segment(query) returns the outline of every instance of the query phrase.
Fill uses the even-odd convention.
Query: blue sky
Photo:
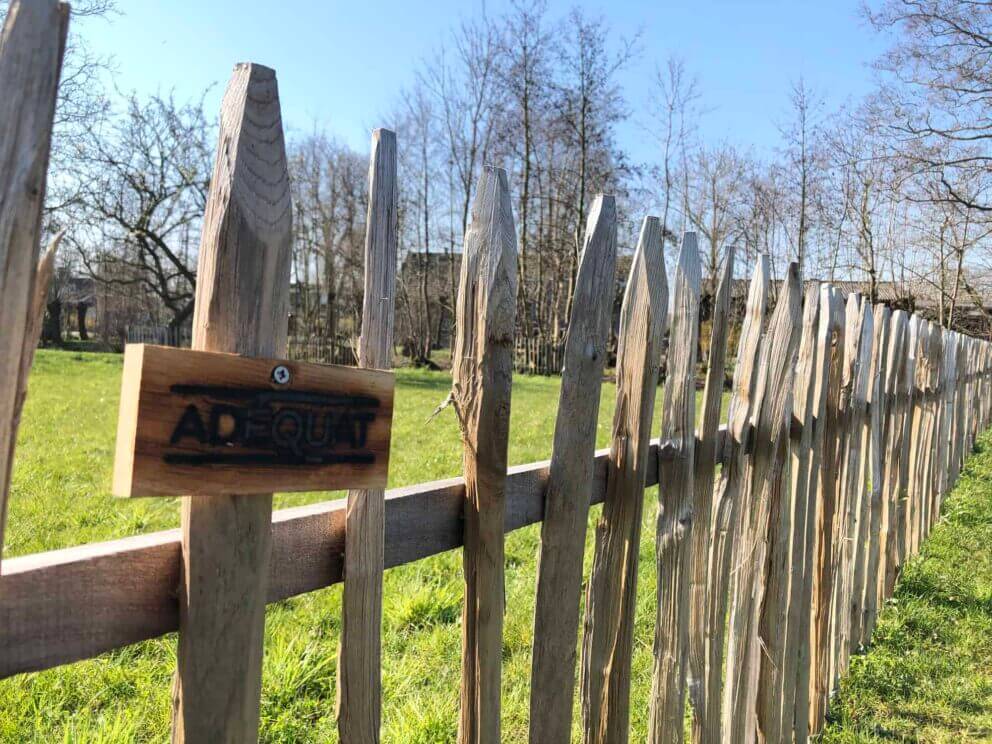
[[[207,100],[208,114],[215,112],[231,66],[238,61],[256,61],[277,69],[286,124],[291,133],[320,128],[360,150],[367,148],[369,130],[383,123],[401,88],[411,80],[417,61],[432,55],[445,36],[445,30],[467,15],[481,13],[482,3],[446,0],[423,3],[392,0],[282,0],[124,0],[123,14],[109,22],[90,20],[80,29],[96,52],[115,56],[119,88],[147,93],[174,90],[179,98],[192,98],[207,85],[216,85]],[[787,118],[789,84],[801,74],[832,108],[870,90],[872,75],[869,65],[884,45],[858,14],[859,0],[698,0],[694,2],[620,0],[616,2],[551,2],[548,17],[562,17],[573,4],[606,18],[617,35],[641,34],[641,57],[620,78],[634,116],[618,132],[621,143],[638,162],[654,157],[643,128],[654,69],[672,54],[680,55],[699,80],[706,112],[700,131],[708,141],[727,140],[762,155],[778,145],[779,124]],[[490,0],[485,9],[497,16],[507,4]]]

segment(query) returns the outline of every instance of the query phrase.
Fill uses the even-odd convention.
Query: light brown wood
[[[830,681],[833,687],[846,669],[850,653],[851,627],[851,599],[853,595],[855,554],[859,511],[864,492],[864,472],[861,467],[867,405],[867,395],[873,327],[873,314],[866,301],[852,293],[848,298],[846,313],[844,387],[841,403],[841,415],[844,422],[844,435],[840,445],[843,458],[841,488],[839,495],[836,531],[838,549],[834,566],[834,592],[831,609],[832,643]]]
[[[705,700],[702,706],[705,716],[702,729],[694,734],[694,741],[715,744],[723,741],[722,699],[727,612],[733,550],[737,539],[739,515],[742,500],[747,497],[747,485],[744,480],[745,452],[750,432],[749,422],[754,410],[754,396],[761,347],[760,343],[769,294],[770,272],[768,257],[762,253],[757,259],[751,279],[738,348],[726,434],[720,449],[722,465],[719,481],[715,493],[715,506],[712,543],[708,574],[708,597],[704,635],[706,639]]]
[[[113,484],[117,496],[172,496],[183,493],[207,497],[246,492],[330,490],[356,485],[385,486],[387,474],[394,380],[388,372],[139,344],[126,347]],[[277,369],[288,375],[285,382],[277,382]]]
[[[687,690],[692,712],[692,737],[694,742],[700,742],[704,735],[708,701],[706,693],[707,620],[710,550],[713,539],[715,469],[719,453],[718,448],[720,416],[725,377],[727,345],[729,331],[731,290],[733,283],[735,248],[728,245],[713,303],[709,352],[700,421],[697,426],[697,442],[695,450],[692,540],[691,549],[689,631],[687,654]]]
[[[886,454],[883,464],[883,504],[882,531],[884,535],[881,566],[879,570],[880,592],[883,597],[891,596],[895,583],[898,555],[898,528],[901,520],[900,473],[902,459],[905,455],[903,444],[903,429],[906,412],[905,369],[907,351],[908,317],[903,310],[895,310],[890,317],[890,343],[886,363],[885,394],[889,399],[888,413],[884,434]]]
[[[811,667],[810,734],[819,731],[823,725],[832,682],[830,676],[832,660],[832,600],[834,593],[834,568],[840,549],[837,527],[840,517],[844,454],[843,439],[845,431],[841,405],[845,397],[845,361],[848,351],[846,308],[838,289],[831,288],[831,324],[833,340],[828,379],[825,424],[825,444],[819,480],[820,504],[818,523],[818,545],[814,576],[814,602],[812,623],[815,630],[816,657]]]
[[[339,646],[337,700],[338,730],[342,741],[357,744],[377,744],[380,739],[381,717],[381,653],[382,587],[385,518],[384,489],[380,487],[372,489],[351,489],[347,496],[345,564],[341,636]],[[397,147],[395,133],[378,128],[373,132],[369,171],[369,199],[365,245],[365,268],[362,328],[358,346],[359,367],[388,370],[392,366],[397,250]]]
[[[497,744],[500,740],[500,691],[504,594],[504,520],[516,295],[516,236],[506,171],[486,165],[479,180],[470,227],[466,232],[456,313],[456,331],[452,359],[452,399],[461,427],[464,448],[463,463],[466,484],[464,569],[466,586],[462,623],[463,648],[459,740],[462,744]]]
[[[801,291],[797,265],[793,263],[789,268],[769,323],[768,336],[763,345],[755,389],[755,413],[752,417],[752,453],[746,462],[744,478],[748,482],[749,495],[742,505],[738,546],[734,553],[734,589],[730,610],[726,684],[724,699],[724,736],[731,741],[754,741],[757,726],[762,732],[777,725],[778,710],[767,716],[756,708],[760,666],[767,658],[758,648],[772,644],[772,633],[779,633],[769,623],[777,625],[777,619],[767,618],[762,611],[769,560],[774,560],[768,545],[770,515],[783,508],[783,474],[788,454],[788,440],[791,420],[794,370],[801,330]],[[774,734],[768,733],[769,740],[778,741]]]
[[[236,65],[222,102],[217,153],[200,244],[193,338],[194,349],[272,358],[285,355],[291,249],[291,209],[286,158],[275,72],[259,65],[246,63]],[[250,494],[182,499],[183,570],[180,588],[180,632],[173,706],[173,742],[254,742],[258,735],[265,606],[271,547],[271,495]]]
[[[571,734],[583,556],[589,505],[594,484],[594,453],[602,379],[615,285],[616,209],[614,196],[600,196],[594,200],[587,222],[584,245],[577,274],[574,300],[564,351],[564,362],[539,553],[530,700],[530,744],[568,744]]]
[[[794,739],[799,744],[807,741],[810,731],[811,696],[817,653],[817,635],[814,616],[821,573],[818,556],[827,549],[819,543],[824,531],[822,521],[832,518],[832,507],[825,505],[825,491],[821,489],[821,473],[826,464],[833,462],[834,440],[827,438],[828,404],[831,400],[831,370],[840,373],[839,357],[843,350],[835,348],[841,303],[835,289],[825,284],[819,287],[817,328],[809,381],[805,381],[805,369],[803,364],[798,365],[795,385],[797,406],[804,398],[802,393],[805,387],[807,406],[802,414],[804,430],[793,454],[793,489],[797,501],[806,499],[806,525],[803,547],[798,551],[802,568],[802,579],[799,598],[789,600],[800,609],[795,627],[792,623],[794,614],[790,613],[789,640],[790,645],[789,656],[796,655],[795,707],[792,723]],[[806,425],[812,425],[814,429],[808,451],[802,449],[807,440]],[[835,374],[833,392],[835,397],[839,387]],[[806,359],[801,350],[800,359]]]
[[[916,380],[917,362],[920,352],[921,317],[913,313],[908,322],[907,352],[904,370],[903,388],[905,393],[905,413],[903,417],[903,454],[900,465],[900,522],[899,526],[897,571],[912,554],[911,538],[911,526],[914,512],[913,507],[915,461],[918,457],[917,450],[919,435],[917,431],[919,396]]]
[[[667,294],[661,225],[656,217],[645,218],[624,295],[619,338],[616,399],[604,508],[597,525],[592,573],[587,586],[581,673],[583,731],[586,744],[625,744],[628,736],[630,676],[639,543],[648,460],[650,431],[654,408],[661,343],[667,320]]]
[[[820,465],[814,461],[814,446],[817,385],[825,371],[818,356],[817,338],[820,304],[820,288],[817,282],[810,282],[804,294],[802,327],[793,386],[793,419],[799,425],[789,440],[791,474],[787,475],[792,500],[777,514],[771,514],[772,553],[777,559],[769,564],[764,613],[780,619],[779,642],[765,650],[770,655],[769,662],[783,671],[775,675],[767,675],[766,665],[762,665],[758,691],[758,708],[769,710],[774,704],[779,710],[779,722],[775,725],[780,737],[791,736],[794,717],[799,643],[808,644],[808,637],[800,632],[801,601],[808,606],[809,598],[803,595],[803,582],[807,567],[807,541],[812,536],[808,514],[815,509],[815,501],[810,501],[810,471]]]
[[[181,550],[179,529],[9,559],[4,563],[0,591],[0,677],[41,670],[100,654],[177,630],[178,604],[175,589],[180,579]],[[343,567],[345,502],[340,500],[282,510],[273,514],[273,550],[268,583],[268,602],[275,602],[341,582]],[[386,493],[386,569],[463,546],[461,514],[465,491],[462,477],[392,489]],[[961,408],[966,417],[961,423],[963,456],[974,441],[974,432],[988,424],[989,408],[983,396],[992,392],[988,343],[965,338],[962,344],[963,370]],[[509,467],[506,484],[506,515],[504,527],[507,532],[542,521],[549,466],[547,461]],[[595,454],[591,502],[600,504],[605,497],[608,449]],[[832,447],[824,446],[820,482],[833,483]],[[722,426],[716,452],[720,462],[731,447]],[[657,483],[657,470],[647,468],[646,487]],[[662,455],[654,442],[649,448],[649,463]],[[843,351],[843,342],[832,346],[831,360]],[[829,425],[835,406],[827,405],[825,419]],[[837,385],[831,382],[829,396],[837,396]],[[830,326],[843,334],[843,323]],[[826,510],[818,509],[818,523]],[[835,300],[837,292],[825,286]]]
[[[649,701],[649,743],[682,742],[684,735],[685,690],[689,622],[690,554],[694,518],[695,426],[696,390],[695,381],[698,341],[701,268],[695,232],[686,232],[683,237],[674,272],[672,314],[667,355],[667,370],[662,407],[660,440],[672,448],[676,456],[659,463],[659,499],[656,534],[656,562],[658,574],[652,685]]]
[[[0,34],[0,299],[0,457],[0,554],[2,558],[10,481],[20,412],[30,366],[25,357],[37,342],[31,343],[36,270],[38,265],[42,207],[44,202],[53,120],[69,18],[69,6],[54,0],[11,1]]]
[[[179,529],[14,558],[4,563],[0,583],[0,676],[37,671],[99,654],[174,631],[179,627],[176,588],[179,584],[181,553]],[[337,583],[343,580],[345,499],[280,510],[272,515],[272,557],[268,582],[268,602],[276,602]],[[464,479],[459,477],[393,489],[386,492],[385,568],[391,568],[464,546],[462,508],[465,496]],[[507,532],[542,521],[549,465],[547,461],[513,466],[507,471],[505,528]],[[605,496],[608,448],[596,451],[592,469],[591,504],[602,503]],[[657,484],[656,471],[648,467],[646,486]],[[649,462],[659,454],[656,440],[648,453]]]
[[[866,502],[861,510],[862,524],[859,530],[859,545],[855,567],[855,579],[852,609],[852,638],[858,646],[865,644],[870,637],[878,604],[877,579],[881,560],[882,536],[881,532],[883,488],[883,427],[887,412],[887,400],[884,394],[886,359],[888,353],[891,310],[880,303],[874,307],[872,351],[869,372],[868,403],[868,437],[866,442],[868,479],[865,488]]]
[[[921,317],[914,315],[916,323],[912,323],[910,332],[914,347],[911,353],[913,378],[911,391],[912,397],[908,440],[910,444],[910,451],[907,480],[906,537],[906,559],[916,555],[919,545],[919,532],[921,520],[923,476],[926,453],[927,408],[926,391],[928,374],[927,353],[929,341],[929,323]]]

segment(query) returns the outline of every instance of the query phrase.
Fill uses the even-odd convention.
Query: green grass
[[[173,527],[179,523],[176,499],[115,500],[109,493],[121,365],[120,355],[40,351],[35,363],[18,446],[5,556],[12,556]],[[168,741],[169,687],[175,660],[175,635],[75,664],[0,682],[0,742],[119,742]],[[456,741],[462,577],[458,550],[389,571],[385,577],[383,647],[384,741],[427,744]],[[338,586],[270,606],[267,615],[262,710],[263,742],[336,742],[334,703],[341,592]],[[394,486],[447,477],[460,473],[461,448],[453,412],[449,409],[429,424],[424,422],[451,387],[448,374],[406,369],[398,370],[390,482]],[[538,528],[532,526],[507,537],[507,562],[503,722],[506,741],[525,740]],[[558,379],[519,376],[514,383],[509,461],[520,464],[549,457],[558,392]],[[653,489],[647,499],[635,660],[635,739],[644,737],[653,622],[653,527],[657,490]],[[608,383],[603,390],[598,445],[607,445],[614,391]],[[277,495],[277,508],[338,497],[337,493]]]
[[[884,609],[871,653],[853,660],[826,741],[933,741],[992,740],[992,501],[987,484],[992,472],[992,449],[974,458],[947,506],[948,520],[934,531],[921,559],[908,567],[894,603]],[[12,556],[177,526],[178,503],[171,499],[117,500],[109,495],[121,356],[41,351],[35,364],[19,442],[5,555]],[[84,662],[0,682],[0,742],[166,742],[169,737],[169,688],[175,661],[174,634]],[[383,633],[384,743],[437,744],[455,741],[460,649],[461,553],[454,551],[386,572]],[[337,586],[270,606],[267,614],[261,737],[264,742],[337,742],[334,706],[341,589]],[[462,453],[452,411],[424,423],[451,385],[447,374],[405,369],[398,371],[390,481],[395,487],[459,473]],[[533,526],[508,535],[503,700],[504,742],[526,741],[531,640],[538,528]],[[632,742],[645,741],[654,617],[654,520],[657,489],[650,489],[646,501],[633,660]],[[559,385],[556,379],[517,376],[513,392],[510,461],[517,464],[548,457]],[[613,405],[613,387],[605,385],[601,409],[598,445],[606,446]],[[322,493],[277,496],[277,508],[339,496]],[[587,544],[586,572],[591,560],[591,539]]]
[[[944,508],[943,519],[934,529],[918,557],[906,566],[894,595],[881,614],[872,644],[865,655],[853,658],[849,675],[843,681],[822,741],[834,744],[861,742],[992,742],[992,434],[981,436],[976,454],[972,456]]]

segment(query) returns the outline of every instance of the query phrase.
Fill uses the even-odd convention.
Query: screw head
[[[290,381],[291,375],[289,368],[284,365],[277,365],[272,371],[272,381],[277,384],[284,385]]]

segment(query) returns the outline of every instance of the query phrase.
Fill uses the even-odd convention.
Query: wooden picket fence
[[[856,651],[869,641],[881,606],[934,524],[978,433],[988,426],[992,396],[992,346],[822,284],[803,289],[793,265],[771,309],[768,260],[756,261],[739,338],[728,415],[722,426],[721,406],[727,362],[734,251],[728,248],[714,302],[702,408],[695,412],[701,269],[695,234],[684,235],[671,277],[666,277],[661,224],[653,216],[644,219],[621,309],[611,447],[594,450],[614,286],[617,214],[613,197],[597,196],[588,217],[563,365],[551,461],[507,467],[517,268],[512,202],[505,171],[484,167],[466,240],[457,308],[451,396],[464,439],[464,476],[272,512],[270,495],[183,498],[183,528],[21,557],[4,562],[0,579],[0,677],[51,668],[179,630],[173,740],[249,742],[257,738],[265,605],[344,581],[338,713],[342,742],[378,742],[381,716],[380,633],[383,570],[452,549],[464,551],[465,591],[459,740],[467,744],[499,742],[505,532],[541,522],[532,666],[530,742],[563,744],[571,738],[576,677],[586,743],[628,741],[633,629],[645,488],[658,484],[654,664],[649,706],[649,741],[682,742],[688,704],[693,742],[802,742],[822,727],[831,693]],[[285,354],[291,232],[278,94],[271,69],[238,64],[222,105],[220,142],[201,246],[193,347],[252,355]],[[67,15],[54,0],[14,1],[0,42],[0,157],[31,163],[0,195],[0,364],[11,374],[0,377],[0,496],[6,505],[14,437],[52,254],[35,270],[44,171],[48,145]],[[396,265],[396,137],[380,129],[373,136],[360,366],[386,367],[391,357]],[[600,504],[591,576],[583,583],[582,562],[590,505]],[[662,339],[669,336],[659,438],[651,439]],[[580,597],[586,592],[579,654]]]

